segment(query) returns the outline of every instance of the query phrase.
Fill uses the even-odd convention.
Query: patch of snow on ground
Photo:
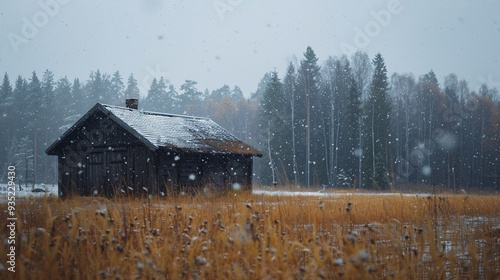
[[[15,195],[16,199],[19,198],[35,197],[52,196],[58,196],[58,188],[57,184],[36,184],[34,190],[41,190],[38,192],[33,192],[31,186],[26,187],[22,186],[23,190],[19,190],[19,186],[17,184],[15,187]],[[9,193],[8,184],[0,184],[0,203],[8,201],[6,196],[13,196]]]
[[[431,194],[424,193],[418,194],[393,193],[372,192],[368,193],[362,192],[358,193],[346,192],[337,193],[333,192],[305,192],[285,191],[257,190],[253,190],[251,194],[258,195],[281,196],[307,196],[330,197],[353,196],[394,196],[417,197],[424,197],[431,196]]]

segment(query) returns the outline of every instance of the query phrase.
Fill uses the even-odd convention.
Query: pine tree
[[[158,90],[159,94],[161,97],[159,110],[162,112],[171,112],[174,110],[175,102],[176,102],[175,98],[176,94],[175,89],[173,85],[169,85],[169,82],[164,77],[160,77],[159,81],[158,82]]]
[[[374,68],[373,75],[370,87],[370,95],[365,106],[367,126],[367,150],[370,152],[365,156],[371,164],[365,168],[374,188],[379,189],[387,189],[389,186],[389,179],[388,162],[390,162],[387,152],[388,148],[390,107],[390,100],[388,94],[388,79],[386,67],[383,58],[379,52],[373,60]]]
[[[298,88],[299,92],[296,97],[297,112],[296,127],[300,128],[298,134],[300,139],[305,139],[297,145],[302,147],[298,151],[304,150],[299,155],[298,162],[303,162],[302,169],[305,175],[303,181],[307,186],[311,186],[311,178],[316,178],[320,182],[326,181],[326,171],[322,168],[326,163],[322,154],[324,152],[323,131],[320,127],[321,126],[319,104],[320,106],[319,87],[320,74],[319,76],[320,67],[317,64],[318,59],[311,47],[307,47],[304,57],[301,61],[300,67],[298,71]],[[311,168],[312,164],[315,167]]]
[[[137,81],[134,77],[131,73],[128,79],[127,86],[125,92],[125,97],[128,98],[138,98],[140,94],[138,86]]]
[[[170,104],[167,103],[165,106],[167,112],[174,113],[181,113],[182,111],[179,95],[174,85],[170,84],[168,86],[167,95],[167,99]]]
[[[121,76],[118,70],[112,76],[111,80],[110,81],[110,93],[112,100],[112,104],[117,105],[123,105],[125,101],[125,96],[124,91],[125,87]]]
[[[215,102],[220,102],[224,96],[229,96],[231,91],[229,86],[225,84],[220,88],[216,89],[212,91],[209,97],[209,100]]]
[[[184,84],[181,85],[180,89],[183,93],[179,95],[180,107],[183,111],[182,110],[182,114],[195,114],[201,110],[203,98],[202,97],[203,94],[196,88],[197,82],[192,80],[186,80]]]
[[[79,119],[81,115],[76,112],[76,110],[79,106],[78,101],[77,103],[73,94],[72,86],[67,77],[62,77],[56,84],[55,93],[57,97],[58,103],[58,108],[64,108],[64,110],[61,110],[59,117],[57,129],[58,129],[58,134],[62,134],[72,126]],[[75,83],[78,81],[76,79]]]
[[[267,85],[271,78],[271,72],[266,72],[260,80],[256,90],[255,92],[251,94],[251,99],[260,101],[262,98],[266,89]]]
[[[295,68],[291,62],[287,69],[287,73],[284,79],[284,92],[286,103],[289,107],[290,124],[291,136],[291,148],[292,166],[291,166],[293,177],[293,181],[296,185],[299,183],[298,170],[297,159],[295,131],[296,130],[295,121],[295,96],[297,92],[297,79],[295,71]],[[289,178],[292,179],[292,177]]]
[[[154,78],[148,91],[148,94],[145,100],[144,109],[151,110],[161,112],[172,112],[172,102],[171,98],[169,98],[167,90],[167,86],[164,78],[162,76],[160,79]]]
[[[80,116],[84,114],[84,113],[89,109],[83,106],[81,105],[83,104],[87,104],[86,97],[84,94],[84,89],[83,91],[84,86],[81,84],[79,79],[75,78],[72,85],[71,90],[72,101],[75,105],[75,113]]]
[[[30,80],[27,87],[27,91],[23,98],[23,107],[26,108],[23,113],[23,120],[25,123],[26,132],[29,136],[32,142],[34,138],[34,130],[37,125],[36,121],[38,116],[40,116],[40,103],[43,101],[41,97],[41,83],[34,71]]]
[[[14,89],[13,93],[14,97],[14,108],[26,108],[26,110],[32,110],[32,108],[28,108],[28,106],[25,102],[29,99],[27,98],[28,92],[28,85],[27,81],[20,76],[18,76],[16,80]],[[28,111],[24,112],[20,110],[14,110],[12,113],[13,120],[12,125],[13,127],[22,128],[22,130],[15,130],[13,136],[18,138],[23,137],[27,134],[25,130],[30,129],[26,126],[27,124],[27,114],[33,113]]]
[[[232,90],[230,92],[230,96],[232,100],[236,102],[243,98],[244,98],[243,93],[240,87],[236,86],[234,86]]]
[[[84,102],[85,106],[84,106],[87,110],[99,102],[101,103],[105,103],[106,97],[106,83],[104,79],[104,75],[102,75],[99,69],[95,72],[91,72],[89,79],[86,84],[84,88],[85,94]]]
[[[40,109],[38,118],[39,126],[37,126],[41,133],[45,132],[41,130],[50,130],[50,126],[54,123],[55,119],[55,115],[53,111],[55,106],[56,106],[55,102],[54,89],[54,75],[50,70],[46,70],[43,75],[41,83],[41,96],[39,104]]]

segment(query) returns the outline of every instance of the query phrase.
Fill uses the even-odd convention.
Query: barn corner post
[[[253,181],[252,183],[253,177],[253,156],[249,156],[247,160],[248,162],[247,180],[247,190],[252,191],[253,189]]]
[[[64,155],[59,154],[61,155],[58,155],[58,183],[58,196],[64,198],[68,197],[69,193],[70,184],[69,183],[65,178],[66,170],[66,166],[63,160],[64,159]]]

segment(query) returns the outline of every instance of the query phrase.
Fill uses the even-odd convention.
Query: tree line
[[[366,53],[358,52],[351,57],[329,57],[320,65],[314,52],[309,46],[297,66],[291,62],[282,80],[275,71],[268,75],[265,89],[259,103],[260,133],[259,147],[263,149],[268,166],[262,166],[260,176],[268,182],[345,187],[357,187],[381,190],[387,189],[400,190],[406,186],[438,186],[451,190],[470,188],[498,190],[500,178],[500,104],[498,90],[484,84],[472,91],[465,80],[459,80],[455,74],[448,74],[441,85],[432,70],[417,78],[412,74],[395,73],[389,76],[382,55],[378,54],[371,60]]]
[[[187,80],[177,88],[164,77],[153,78],[146,96],[140,99],[139,107],[143,110],[210,117],[242,140],[260,149],[264,157],[255,161],[255,180],[262,185],[279,184],[313,186],[352,187],[381,190],[388,189],[399,190],[405,186],[432,185],[452,190],[471,188],[498,190],[500,181],[500,104],[498,90],[484,85],[476,89],[470,89],[467,82],[450,73],[440,85],[433,71],[417,77],[410,73],[389,75],[382,54],[377,54],[372,60],[365,52],[357,52],[351,57],[330,57],[320,63],[312,48],[308,47],[299,62],[289,64],[283,76],[273,71],[264,74],[255,91],[247,99],[239,87],[226,85],[214,90],[199,90],[195,81]],[[12,85],[9,76],[6,72],[0,87],[1,141],[0,161],[2,170],[7,170],[7,165],[15,165],[20,183],[55,183],[57,179],[57,160],[44,154],[44,150],[97,102],[114,105],[123,106],[126,97],[140,97],[137,81],[131,73],[125,81],[119,71],[109,75],[98,70],[91,72],[87,81],[63,77],[56,80],[51,71],[45,70],[40,79],[35,71],[28,79],[18,76]]]

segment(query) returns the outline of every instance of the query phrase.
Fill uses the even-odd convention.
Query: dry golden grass
[[[63,200],[49,199],[29,199],[17,202],[16,273],[0,270],[0,279],[297,279],[448,279],[452,278],[485,279],[500,279],[500,196],[460,195],[426,196],[418,197],[398,195],[375,196],[346,194],[334,197],[280,197],[238,193],[214,197],[194,196],[164,199],[127,199],[79,198]],[[0,262],[6,264],[7,245],[1,246]],[[7,213],[1,211],[2,229],[6,228]],[[7,238],[6,230],[1,230],[2,240]]]

